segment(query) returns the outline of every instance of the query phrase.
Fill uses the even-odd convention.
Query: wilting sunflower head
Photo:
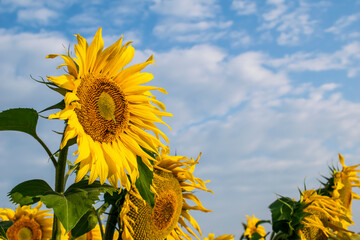
[[[247,237],[249,238],[247,239],[251,239],[253,234],[256,233],[257,233],[261,236],[264,237],[266,236],[266,232],[264,227],[260,225],[257,225],[260,220],[255,217],[254,215],[251,217],[247,215],[246,218],[247,218],[247,222],[245,231],[244,236]],[[265,238],[261,238],[260,240],[265,240]]]
[[[159,140],[159,134],[168,142],[166,135],[156,127],[155,123],[161,123],[167,125],[162,119],[163,116],[173,116],[165,111],[165,106],[153,96],[150,90],[157,90],[166,93],[162,88],[140,85],[152,80],[153,74],[141,72],[147,65],[154,63],[152,56],[145,62],[125,68],[133,58],[135,51],[129,42],[123,45],[121,38],[105,50],[100,28],[97,32],[90,46],[84,38],[78,34],[77,38],[78,42],[75,46],[75,56],[51,54],[47,58],[62,57],[65,62],[58,67],[67,66],[67,73],[57,77],[47,77],[47,79],[66,91],[65,98],[65,108],[60,112],[50,115],[50,119],[58,118],[68,121],[61,147],[65,147],[69,140],[76,137],[78,146],[78,157],[74,164],[79,164],[80,168],[77,174],[76,181],[80,180],[90,171],[89,184],[99,178],[102,184],[108,179],[113,186],[117,187],[119,180],[123,187],[130,189],[130,182],[134,182],[138,176],[137,155],[141,157],[143,162],[152,170],[152,166],[148,159],[152,157],[145,153],[143,149],[147,149],[157,153],[158,146],[165,147]],[[154,136],[146,131],[153,131]],[[130,175],[130,181],[126,175]]]
[[[348,210],[349,214],[351,214],[351,204],[353,199],[360,199],[360,196],[353,192],[351,188],[360,186],[360,179],[357,172],[360,172],[360,169],[356,169],[360,166],[360,164],[352,166],[346,166],[344,157],[339,153],[339,160],[342,166],[342,171],[334,171],[333,176],[334,182],[333,191],[332,195],[334,199],[339,199],[343,203],[344,207]]]
[[[347,239],[354,234],[343,227],[343,222],[346,221],[348,222],[351,221],[346,214],[346,208],[339,202],[328,196],[324,196],[318,195],[315,190],[307,190],[302,192],[300,203],[301,202],[308,206],[303,211],[309,214],[304,218],[302,222],[303,226],[299,233],[302,239],[308,240],[313,239],[326,240],[330,237],[342,239]]]
[[[122,234],[123,239],[148,240],[179,239],[179,236],[191,240],[190,236],[182,231],[179,224],[185,228],[189,233],[199,239],[195,233],[191,230],[185,221],[185,219],[201,234],[200,228],[195,220],[189,213],[190,210],[199,210],[205,212],[211,211],[203,207],[200,201],[191,191],[196,188],[202,190],[209,191],[205,186],[205,182],[198,178],[195,178],[192,173],[195,165],[199,160],[190,159],[180,156],[168,156],[164,150],[158,158],[154,168],[154,173],[153,186],[155,194],[155,204],[153,209],[145,202],[134,187],[127,195],[120,215],[120,220],[123,231]],[[191,207],[187,202],[186,199],[193,201],[196,205]]]
[[[13,221],[13,226],[9,227],[6,233],[9,240],[44,240],[51,239],[52,233],[52,225],[53,219],[48,217],[53,215],[47,213],[51,210],[40,210],[42,204],[40,201],[39,204],[33,209],[29,206],[18,207],[15,212],[10,209],[0,209],[0,217],[2,221]]]

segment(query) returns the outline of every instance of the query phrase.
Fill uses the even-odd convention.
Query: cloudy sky
[[[348,164],[360,163],[360,1],[289,1],[275,0],[261,1],[239,0],[144,0],[110,1],[92,0],[88,1],[72,0],[57,1],[33,0],[0,0],[0,111],[17,107],[32,107],[39,111],[61,100],[61,96],[32,80],[30,75],[36,78],[61,75],[63,71],[55,69],[61,61],[45,59],[48,53],[63,54],[68,46],[72,49],[75,42],[74,34],[81,34],[90,42],[97,29],[102,26],[105,44],[109,45],[123,35],[125,40],[132,41],[136,51],[134,63],[143,62],[153,53],[157,64],[145,69],[156,76],[150,85],[166,88],[168,95],[155,93],[158,98],[166,104],[168,112],[173,113],[174,117],[166,119],[173,131],[164,130],[170,139],[170,145],[173,154],[197,157],[200,152],[204,153],[195,172],[198,177],[212,180],[208,185],[216,194],[197,193],[207,208],[212,209],[212,213],[194,214],[204,233],[233,234],[240,236],[245,216],[255,214],[258,218],[270,219],[268,205],[276,199],[277,194],[299,199],[297,187],[303,189],[304,181],[308,188],[319,188],[318,179],[328,174],[328,165],[337,164],[337,154],[342,152]],[[54,171],[42,147],[28,135],[12,132],[0,132],[0,207],[12,207],[6,195],[16,184],[29,179],[40,178],[53,184]],[[57,148],[61,138],[50,130],[63,130],[63,121],[41,119],[38,128],[39,134],[54,152]],[[355,230],[360,231],[360,215],[355,215]],[[354,204],[355,211],[359,212],[360,204]]]

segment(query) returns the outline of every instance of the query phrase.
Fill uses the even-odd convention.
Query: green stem
[[[44,142],[36,135],[34,136],[33,136],[41,145],[45,150],[49,156],[51,160],[52,161],[55,168],[56,168],[58,164],[54,156]]]
[[[117,219],[119,214],[116,206],[112,205],[109,213],[106,225],[105,234],[105,240],[112,240],[115,230],[117,222]]]
[[[69,147],[67,144],[60,152],[59,154],[58,163],[56,167],[55,186],[55,192],[62,194],[64,192],[65,188],[65,174],[66,162],[68,153],[68,149]],[[58,218],[54,215],[53,222],[53,228],[52,239],[55,240],[61,240],[61,224]]]

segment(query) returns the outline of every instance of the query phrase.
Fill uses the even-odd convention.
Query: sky
[[[62,96],[31,80],[49,76],[59,76],[65,72],[55,69],[61,63],[60,59],[44,59],[50,53],[63,54],[68,47],[74,54],[75,34],[80,34],[90,42],[98,28],[102,26],[105,45],[109,46],[123,35],[126,41],[132,41],[136,51],[132,64],[143,62],[153,53],[156,64],[144,69],[156,76],[148,85],[165,88],[169,94],[155,93],[174,117],[165,119],[173,131],[160,127],[169,138],[171,153],[195,158],[202,152],[200,162],[195,171],[195,176],[212,181],[207,185],[215,194],[195,192],[205,206],[214,212],[208,213],[191,213],[197,220],[204,234],[233,234],[239,237],[243,231],[241,223],[246,221],[245,215],[253,215],[266,221],[271,218],[268,206],[280,195],[299,199],[298,188],[318,188],[321,175],[329,176],[328,165],[337,165],[339,152],[345,157],[347,165],[360,163],[360,1],[299,1],[265,0],[261,1],[239,0],[127,0],[121,1],[81,0],[48,1],[42,0],[0,0],[0,111],[10,108],[29,107],[39,111],[60,101]],[[38,178],[54,183],[54,170],[44,150],[28,135],[15,132],[0,132],[0,207],[14,208],[6,196],[14,186],[23,181]],[[38,134],[54,152],[59,147],[60,136],[52,131],[63,131],[63,121],[39,119]],[[355,232],[360,230],[360,204],[354,202]],[[265,225],[266,230],[270,232],[270,225]]]

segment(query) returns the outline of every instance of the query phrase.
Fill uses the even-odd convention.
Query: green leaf
[[[55,192],[40,197],[41,199],[48,208],[54,208],[54,214],[57,216],[67,232],[74,228],[85,214],[93,209],[93,205],[97,199],[99,201],[99,195],[103,192],[111,192],[117,190],[109,185],[105,184],[101,185],[99,181],[95,181],[94,183],[89,185],[87,181],[80,181],[80,182],[72,184],[65,192],[64,194],[60,194]]]
[[[155,203],[154,198],[154,194],[150,189],[150,187],[152,183],[153,177],[153,173],[142,161],[140,157],[137,157],[138,168],[139,174],[139,178],[136,180],[135,185],[143,199],[153,208]]]
[[[27,133],[34,137],[36,137],[36,127],[38,119],[38,114],[36,110],[28,108],[18,108],[14,109],[9,109],[4,111],[0,113],[0,131],[19,131]]]
[[[8,239],[6,235],[6,233],[9,227],[10,227],[14,224],[13,223],[12,221],[1,221],[0,224],[0,239]]]
[[[73,239],[77,238],[90,231],[97,225],[98,221],[95,209],[91,209],[93,210],[87,212],[79,221],[76,225],[71,231],[71,235]]]
[[[83,215],[87,212],[92,209],[92,205],[94,204],[94,201],[88,198],[88,195],[86,191],[79,189],[74,190],[69,194],[61,194],[54,192],[52,194],[48,194],[41,197],[41,201],[45,204],[47,208],[53,208],[55,214],[58,218],[68,233],[76,225]]]
[[[38,196],[44,195],[50,192],[53,192],[52,188],[43,180],[39,179],[35,179],[33,180],[26,181],[24,182],[19,184],[12,189],[8,194],[9,197],[11,201],[22,206],[25,205],[30,205],[35,203],[39,201],[40,197]]]
[[[57,109],[61,109],[62,111],[65,107],[65,101],[63,100],[61,101],[60,102],[45,109],[39,112],[40,113],[50,110]]]

